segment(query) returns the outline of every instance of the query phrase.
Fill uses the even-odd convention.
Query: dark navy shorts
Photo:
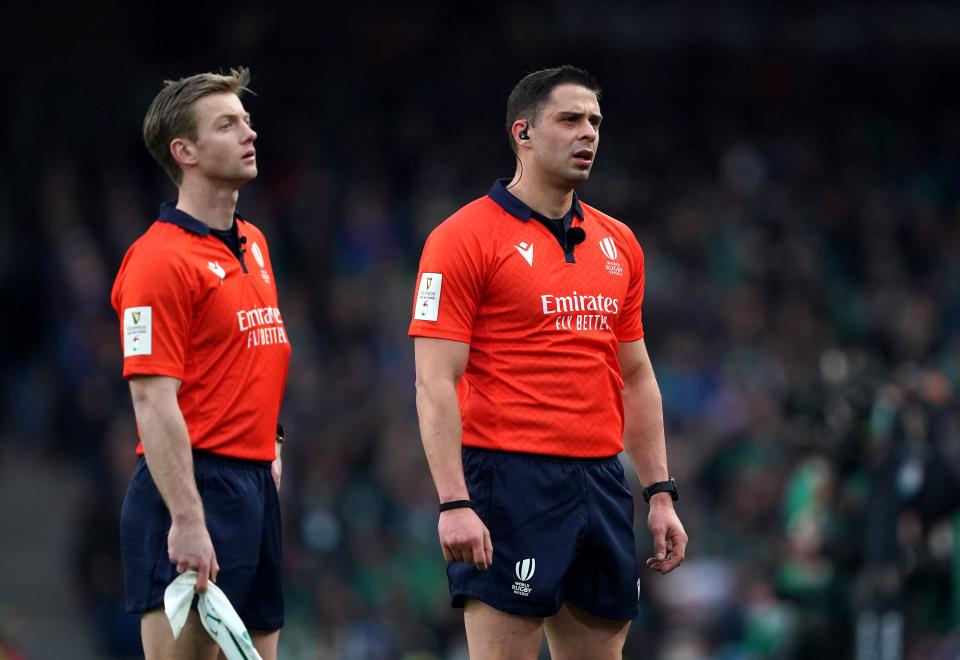
[[[493,548],[493,565],[486,571],[479,571],[472,563],[449,563],[447,570],[453,607],[462,607],[467,598],[475,598],[501,611],[522,616],[548,617],[556,613],[566,600],[591,614],[609,619],[630,620],[638,616],[638,566],[633,529],[634,503],[619,458],[577,459],[495,451],[464,447],[462,453],[466,482],[477,513],[490,531]]]
[[[196,481],[203,504],[206,521],[220,568],[216,583],[224,592],[248,629],[274,630],[283,626],[284,608],[281,578],[281,528],[279,502],[269,463],[241,460],[195,451],[193,455]],[[142,613],[163,605],[164,590],[177,575],[176,565],[169,560],[167,540],[171,519],[144,460],[141,456],[123,502],[120,526],[121,548],[124,568],[127,612]]]

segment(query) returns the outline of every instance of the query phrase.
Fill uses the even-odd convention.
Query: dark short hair
[[[511,149],[516,153],[516,144],[512,134],[512,126],[517,119],[525,118],[531,125],[535,125],[544,106],[548,101],[553,90],[560,85],[573,84],[584,87],[595,93],[599,100],[601,89],[595,78],[588,72],[570,65],[563,65],[558,67],[539,70],[525,76],[512,90],[507,101],[506,128]]]
[[[213,73],[203,73],[176,80],[165,80],[164,86],[151,103],[143,123],[143,137],[148,150],[157,162],[162,166],[176,186],[181,185],[183,172],[170,152],[169,145],[174,138],[182,137],[194,141],[198,138],[196,118],[193,109],[193,103],[205,96],[218,93],[232,93],[240,96],[243,92],[250,91],[247,87],[250,79],[250,72],[245,66],[230,70],[229,75]]]

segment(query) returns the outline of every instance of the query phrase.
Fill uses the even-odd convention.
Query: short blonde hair
[[[174,81],[166,80],[163,88],[152,101],[143,122],[143,138],[149,152],[164,169],[177,187],[182,183],[183,171],[170,152],[169,145],[174,138],[186,138],[194,141],[198,138],[196,117],[192,105],[203,96],[219,93],[233,93],[239,96],[244,92],[249,92],[250,73],[248,67],[230,69],[229,75],[210,73],[197,74]]]

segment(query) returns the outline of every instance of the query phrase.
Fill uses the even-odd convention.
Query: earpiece
[[[519,132],[518,136],[520,140],[528,140],[529,138],[527,131],[528,126],[524,126],[524,128]]]

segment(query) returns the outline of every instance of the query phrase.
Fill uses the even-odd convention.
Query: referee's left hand
[[[459,562],[472,563],[479,570],[483,571],[489,568],[493,560],[493,548],[490,533],[472,508],[458,508],[442,512],[438,524],[438,533],[444,557],[448,562]]]
[[[277,489],[279,491],[281,482],[282,470],[282,461],[278,452],[277,458],[273,462],[271,466],[271,473]]]
[[[650,507],[647,522],[653,536],[654,556],[646,559],[646,566],[651,569],[662,574],[666,574],[675,568],[684,560],[688,537],[675,511],[669,494],[663,493],[652,496],[650,500]]]

